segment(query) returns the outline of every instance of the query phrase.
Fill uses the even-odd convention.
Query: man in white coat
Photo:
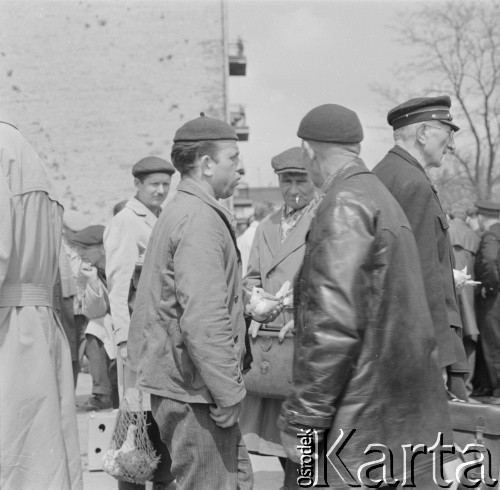
[[[53,290],[58,268],[58,258],[61,248],[63,209],[54,194],[42,161],[17,128],[7,118],[0,117],[0,489],[82,489],[82,484],[74,389],[70,348],[62,326],[54,313]]]
[[[145,394],[140,399],[139,392],[135,389],[136,381],[136,372],[131,369],[127,353],[127,341],[129,333],[130,320],[129,297],[131,281],[137,264],[141,264],[154,226],[162,209],[161,206],[168,194],[172,174],[176,171],[171,163],[158,157],[150,156],[140,160],[131,168],[137,195],[128,201],[123,209],[113,217],[104,232],[104,246],[106,254],[106,274],[115,340],[118,350],[117,362],[119,387],[125,391],[130,410],[150,410],[149,396]],[[169,472],[170,460],[167,448],[163,445],[155,448],[163,456],[154,480],[161,484],[168,484],[173,478]],[[137,485],[120,482],[119,489],[139,488]],[[161,445],[158,429],[152,417],[147,417],[158,434],[158,440]]]

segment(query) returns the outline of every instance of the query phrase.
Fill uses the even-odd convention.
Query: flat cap
[[[491,217],[500,217],[500,203],[492,201],[480,201],[476,202],[477,213],[480,214]]]
[[[387,116],[387,120],[394,130],[404,126],[420,122],[431,121],[439,121],[448,125],[456,132],[460,128],[451,122],[453,118],[450,113],[451,101],[449,96],[444,95],[436,97],[424,97],[411,99],[397,106],[390,110]]]
[[[232,126],[223,121],[213,118],[205,116],[203,111],[198,118],[188,121],[177,130],[174,137],[174,142],[191,142],[211,140],[238,140],[235,130]]]
[[[75,210],[65,210],[63,216],[63,222],[64,226],[73,232],[77,232],[90,225],[91,221],[90,217],[79,211]]]
[[[97,245],[102,245],[103,243],[104,225],[91,225],[76,233],[72,237],[71,241],[78,245],[90,246]]]
[[[304,116],[300,123],[297,136],[303,139],[324,142],[347,144],[360,143],[363,139],[363,130],[359,119],[356,113],[349,109],[343,106],[335,104],[324,104],[313,109]]]
[[[293,147],[275,156],[271,159],[271,163],[272,167],[277,174],[286,172],[303,173],[307,173],[303,163],[302,154],[302,149],[299,147]]]
[[[165,173],[171,175],[175,172],[174,166],[168,161],[158,157],[154,156],[148,156],[138,161],[132,168],[132,174],[135,178],[138,175],[143,175],[155,173]]]

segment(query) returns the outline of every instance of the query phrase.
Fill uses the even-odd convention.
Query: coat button
[[[234,303],[237,303],[239,298],[239,297],[237,294],[234,298]]]

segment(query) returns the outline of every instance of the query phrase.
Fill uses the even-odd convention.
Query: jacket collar
[[[399,146],[400,145],[395,145],[390,151],[389,149],[389,153],[393,153],[397,155],[401,158],[403,159],[422,172],[427,178],[427,175],[424,169],[417,159],[406,150]]]
[[[137,198],[133,197],[126,203],[126,207],[130,209],[137,215],[145,218],[146,223],[147,223],[153,227],[156,223],[157,219],[156,215],[140,201]]]
[[[357,157],[352,160],[348,162],[343,166],[339,169],[338,169],[328,176],[323,185],[322,190],[325,194],[337,183],[346,179],[354,175],[366,173],[371,173],[367,168],[361,158]]]
[[[220,214],[222,213],[226,219],[230,224],[233,220],[233,216],[231,212],[220,204],[217,200],[213,197],[191,178],[184,178],[179,184],[177,188],[177,192],[184,192],[195,196],[202,200],[202,201],[216,210]]]
[[[413,156],[407,151],[398,145],[395,145],[388,153],[393,153],[397,155],[406,161],[411,165],[423,173],[430,184],[434,192],[438,192],[437,191],[425,170],[415,157]]]
[[[241,255],[237,244],[235,232],[233,225],[234,219],[233,214],[219,203],[214,197],[209,194],[198,184],[191,178],[187,177],[180,182],[177,188],[177,192],[183,192],[195,196],[213,209],[219,215],[226,225],[229,231],[233,241],[239,261],[241,262]]]

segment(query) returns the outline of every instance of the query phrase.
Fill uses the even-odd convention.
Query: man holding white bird
[[[244,301],[247,306],[247,312],[253,317],[248,334],[255,339],[259,331],[263,332],[269,330],[279,332],[279,340],[283,341],[288,332],[293,328],[293,307],[285,307],[278,316],[271,321],[258,315],[254,309],[249,309],[250,298],[254,287],[263,288],[264,294],[277,295],[286,281],[292,282],[302,262],[305,248],[305,240],[319,197],[302,161],[302,151],[298,146],[287,150],[272,158],[271,165],[278,176],[280,189],[284,202],[283,206],[263,220],[258,226],[250,254],[247,274],[243,281]],[[285,486],[289,478],[296,480],[296,471],[295,464],[288,460],[281,445],[279,433],[276,423],[281,409],[282,399],[248,394],[244,401],[240,423],[247,447],[250,451],[265,455],[278,456],[285,470]],[[251,376],[259,367],[254,363]]]

